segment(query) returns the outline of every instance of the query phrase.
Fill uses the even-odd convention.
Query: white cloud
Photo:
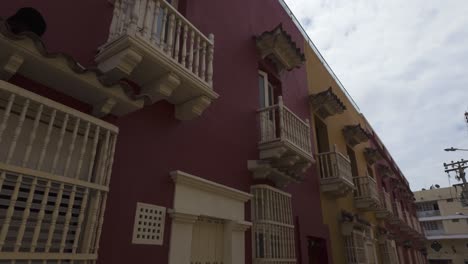
[[[388,1],[382,0],[287,0],[287,2],[325,58],[357,103],[364,114],[377,132],[407,178],[414,191],[437,183],[444,187],[449,185],[441,163],[462,158],[468,159],[468,152],[444,152],[443,149],[451,146],[468,148],[468,128],[464,123],[463,114],[468,108],[468,15],[468,2],[463,0],[415,0],[411,1],[397,0]]]

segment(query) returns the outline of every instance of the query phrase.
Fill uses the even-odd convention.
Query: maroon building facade
[[[243,192],[241,200],[246,199],[242,210],[245,232],[243,238],[244,263],[253,263],[253,259],[263,259],[268,253],[265,244],[277,245],[271,247],[271,259],[280,258],[282,242],[293,243],[294,252],[289,252],[290,259],[280,263],[315,263],[331,263],[326,250],[329,246],[327,226],[322,223],[318,178],[313,160],[302,168],[300,179],[278,187],[270,177],[254,177],[255,169],[249,168],[248,161],[263,160],[260,148],[262,116],[256,111],[262,106],[259,90],[259,70],[267,72],[274,80],[273,104],[283,104],[301,120],[309,119],[308,93],[305,66],[298,65],[282,71],[270,55],[262,57],[257,45],[259,37],[270,32],[281,24],[281,32],[287,41],[286,45],[300,57],[304,39],[289,16],[277,1],[264,0],[250,1],[181,1],[176,4],[179,12],[203,34],[214,34],[214,52],[212,66],[212,88],[214,94],[209,106],[200,116],[189,120],[180,120],[174,116],[178,106],[166,100],[152,102],[138,97],[145,88],[129,76],[119,79],[132,89],[125,94],[137,103],[130,103],[124,114],[105,113],[98,116],[117,127],[119,131],[116,144],[108,195],[101,212],[103,221],[101,237],[95,238],[98,263],[177,263],[171,255],[184,255],[186,248],[174,249],[181,244],[173,244],[175,231],[174,222],[177,217],[177,195],[186,196],[177,187],[178,182],[202,181],[203,189],[221,188],[227,193]],[[63,1],[18,1],[2,3],[0,15],[6,19],[23,7],[32,7],[41,13],[48,28],[42,38],[43,45],[42,56],[54,60],[57,52],[67,54],[89,69],[97,66],[95,58],[104,52],[115,10],[115,2],[103,0],[71,3]],[[286,215],[288,231],[279,231],[269,238],[259,231],[253,235],[251,207],[256,200],[255,195],[247,199],[251,186],[275,186],[275,192],[289,196],[292,212]],[[23,65],[9,79],[10,83],[88,114],[95,114],[95,106],[49,84],[53,81],[41,83],[41,77],[22,70]],[[168,213],[162,221],[164,234],[159,244],[140,243],[135,239],[136,211],[139,203],[154,205]],[[234,245],[230,251],[225,243],[220,258],[229,263],[238,263],[225,255],[238,252]],[[311,250],[311,240],[322,241],[322,251]],[[102,81],[106,75],[103,69],[104,75],[100,72],[72,73],[96,75]],[[208,198],[206,203],[200,198],[200,208],[214,202]],[[294,237],[281,238],[283,234],[292,230]],[[201,252],[199,258],[216,259],[220,257],[206,257]],[[198,254],[192,245],[191,256]],[[231,239],[213,240],[213,244]],[[311,130],[301,137],[311,137]],[[192,216],[188,221],[197,222]],[[220,216],[219,221],[228,222]],[[20,38],[29,38],[28,33]]]

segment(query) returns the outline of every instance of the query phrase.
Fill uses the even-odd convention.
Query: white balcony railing
[[[113,125],[40,96],[8,83],[0,81],[0,206],[0,263],[6,260],[14,264],[16,260],[28,262],[55,263],[64,262],[68,263],[79,260],[92,262],[96,261],[105,208],[118,129]]]
[[[355,199],[373,199],[378,201],[380,200],[377,191],[377,185],[375,179],[369,176],[362,176],[358,177],[354,177],[353,179],[355,187]]]
[[[320,175],[322,180],[331,180],[341,178],[347,181],[352,184],[353,182],[351,166],[351,163],[349,159],[341,153],[335,151],[333,152],[319,153],[317,155],[320,167]]]
[[[260,141],[260,145],[263,144],[278,142],[288,143],[296,149],[307,156],[312,157],[310,135],[310,127],[308,122],[304,121],[283,104],[281,95],[278,100],[278,104],[260,109],[258,110],[259,114],[261,135]]]
[[[171,4],[163,0],[135,0],[131,1],[123,0],[116,0],[114,4],[114,14],[111,24],[108,44],[123,35],[127,35],[144,39],[150,46],[161,51],[184,68],[200,79],[211,87],[212,86],[213,70],[214,37],[211,33],[208,38],[203,34],[174,8]]]
[[[441,214],[440,215],[440,210],[432,210],[428,211],[418,211],[417,214],[418,218],[423,218],[427,217],[440,216]]]

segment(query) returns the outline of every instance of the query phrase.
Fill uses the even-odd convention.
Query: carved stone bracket
[[[383,164],[379,164],[377,167],[380,173],[383,177],[392,177],[393,175],[393,173],[391,169],[387,166]]]
[[[248,168],[253,174],[253,179],[268,179],[274,182],[276,186],[281,188],[286,186],[290,183],[297,183],[300,179],[296,178],[288,173],[273,167],[269,161],[255,160],[248,160]]]
[[[176,105],[175,115],[177,119],[182,120],[190,120],[200,116],[211,103],[211,99],[205,96],[202,96],[195,98],[186,102]]]

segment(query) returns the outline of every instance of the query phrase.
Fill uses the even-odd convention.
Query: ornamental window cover
[[[18,260],[32,261],[39,260],[45,263],[67,262],[73,260],[95,261],[97,257],[112,164],[118,129],[112,125],[27,91],[19,87],[0,81],[0,240],[0,261],[7,260],[14,262]]]
[[[285,264],[296,263],[295,250],[294,227],[293,223],[291,199],[291,195],[267,185],[255,185],[251,187],[252,195],[253,193],[252,208],[253,232],[254,253],[253,251],[254,263],[263,263],[267,260],[272,263],[280,262]]]

